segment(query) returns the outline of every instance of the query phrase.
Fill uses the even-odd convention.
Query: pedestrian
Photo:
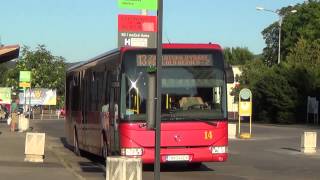
[[[19,99],[17,98],[12,102],[11,107],[11,124],[10,129],[13,133],[16,129],[16,127],[18,122],[19,116],[18,111]]]

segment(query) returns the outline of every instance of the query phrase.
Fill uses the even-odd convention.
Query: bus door
[[[118,129],[119,123],[118,115],[119,111],[119,101],[118,103],[119,97],[119,81],[117,81],[117,73],[112,73],[112,81],[110,95],[110,123],[111,147],[111,151],[114,152],[119,152],[119,133]]]
[[[88,91],[89,89],[87,81],[87,76],[85,71],[82,71],[81,74],[81,97],[79,97],[79,98],[81,102],[81,118],[80,131],[78,134],[79,137],[78,138],[81,142],[85,150],[87,144],[86,141],[86,132],[87,126],[86,128],[87,117],[87,113],[88,107],[87,103],[88,99],[87,99],[89,91],[88,93]]]

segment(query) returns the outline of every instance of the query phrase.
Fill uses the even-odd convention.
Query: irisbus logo
[[[175,135],[174,138],[177,143],[181,142],[181,136],[179,135]]]

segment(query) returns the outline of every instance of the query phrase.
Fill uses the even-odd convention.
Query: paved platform
[[[175,164],[165,165],[161,167],[161,179],[166,180],[205,180],[209,179],[230,180],[302,180],[320,180],[320,174],[319,168],[320,160],[320,138],[318,138],[318,152],[315,154],[307,155],[300,152],[300,142],[301,134],[305,131],[316,131],[320,136],[320,127],[307,125],[283,125],[253,124],[253,130],[252,139],[247,140],[237,139],[229,141],[229,158],[227,162],[219,163],[204,163],[200,168],[193,168],[187,167],[183,164]],[[58,155],[71,170],[75,174],[81,179],[96,180],[101,180],[105,179],[105,168],[103,163],[93,156],[87,155],[84,157],[77,157],[72,151],[72,147],[66,148],[64,141],[64,121],[56,120],[50,121],[34,121],[31,123],[36,129],[46,131],[48,135],[48,140],[52,150]],[[153,179],[153,168],[145,165],[143,173],[143,180]],[[243,130],[248,130],[248,127],[244,124]]]
[[[24,162],[25,133],[14,132],[10,132],[7,123],[0,123],[0,179],[7,180],[22,180],[20,179],[28,180],[43,179],[50,180],[54,180],[61,179],[59,180],[68,179],[72,180],[78,178],[67,170],[63,164],[59,160],[57,156],[46,146],[45,151],[45,156],[44,163],[36,163]]]

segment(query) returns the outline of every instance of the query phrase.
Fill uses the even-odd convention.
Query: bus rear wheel
[[[77,135],[77,131],[75,129],[74,131],[74,152],[77,156],[81,156],[80,150],[79,147],[78,139]]]

